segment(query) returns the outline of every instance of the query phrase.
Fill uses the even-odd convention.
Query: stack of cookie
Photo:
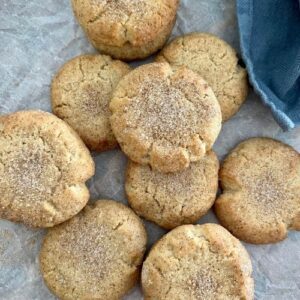
[[[66,63],[54,78],[52,84],[52,107],[55,115],[36,111],[20,112],[0,118],[0,165],[1,217],[35,227],[51,227],[42,246],[40,260],[42,274],[48,287],[61,299],[121,299],[137,282],[147,243],[146,231],[138,215],[170,231],[151,250],[142,268],[142,283],[145,299],[253,299],[253,285],[251,261],[244,247],[231,233],[242,240],[254,243],[276,242],[285,238],[288,229],[300,229],[300,155],[288,146],[273,140],[260,138],[252,139],[241,144],[227,158],[220,171],[223,192],[217,201],[219,162],[212,148],[221,130],[222,124],[236,113],[248,94],[247,73],[239,64],[236,53],[227,43],[212,35],[204,33],[193,33],[176,39],[162,49],[154,62],[134,69],[124,62],[147,57],[163,47],[171,32],[176,18],[178,0],[72,0],[74,12],[91,42],[103,54],[79,56]],[[119,146],[129,159],[125,187],[131,209],[112,200],[102,200],[86,206],[89,196],[85,183],[94,173],[94,163],[88,149],[98,152],[113,149]],[[214,204],[217,215],[224,228],[217,224],[194,225]]]

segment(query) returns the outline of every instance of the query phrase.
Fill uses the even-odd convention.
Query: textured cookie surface
[[[230,234],[227,230],[220,226],[215,224],[206,224],[204,225],[185,225],[178,227],[164,236],[152,249],[143,265],[142,274],[142,283],[145,299],[183,300],[188,299],[192,300],[201,299],[205,300],[228,299],[243,299],[248,300],[253,299],[253,290],[252,267],[250,259],[245,249],[239,241]]]
[[[172,173],[161,173],[153,170],[147,165],[140,165],[130,161],[127,168],[127,173],[125,187],[129,203],[136,213],[151,221],[167,229],[171,229],[180,225],[194,223],[208,211],[212,206],[216,196],[218,185],[218,171],[219,165],[217,157],[213,151],[209,151],[200,161],[193,163],[186,169],[180,172]]]
[[[114,201],[104,200],[99,200],[92,205],[88,205],[81,213],[70,220],[50,230],[46,236],[40,252],[40,267],[46,284],[60,299],[67,300],[105,299],[114,300],[120,299],[125,294],[134,286],[138,278],[139,271],[146,245],[146,232],[140,219],[127,207]]]
[[[220,107],[211,89],[203,79],[197,74],[185,67],[174,68],[166,63],[153,63],[137,68],[122,79],[116,89],[110,104],[112,113],[111,120],[112,129],[123,151],[134,161],[141,164],[149,164],[155,169],[162,172],[173,172],[182,170],[188,167],[191,161],[199,161],[212,146],[220,132],[221,124],[221,116]]]
[[[157,58],[157,61],[162,62],[166,61],[173,65],[185,65],[202,76],[212,88],[220,104],[222,113],[223,121],[227,120],[238,111],[245,99],[248,93],[248,83],[246,70],[239,65],[237,56],[235,51],[229,44],[215,36],[205,33],[193,33],[178,38],[173,41],[163,49]]]
[[[300,157],[298,153],[289,146],[275,140],[264,138],[255,138],[246,141],[237,146],[229,155],[226,159],[220,171],[220,178],[223,189],[223,193],[216,202],[215,209],[218,217],[222,224],[238,238],[251,243],[268,243],[280,241],[286,237],[288,229],[300,230]]]
[[[179,1],[177,0],[72,0],[74,12],[79,22],[85,31],[92,44],[102,52],[123,60],[130,60],[144,58],[155,52],[163,46],[170,34],[174,25],[176,18],[176,13]]]
[[[109,107],[109,103],[114,89],[122,77],[130,71],[129,66],[121,61],[113,60],[108,56],[100,55],[85,55],[74,58],[63,66],[52,82],[52,108],[54,113],[69,124],[81,137],[87,146],[92,150],[101,151],[111,149],[117,146],[117,143],[111,129],[109,119],[110,114]]]
[[[0,217],[6,219],[17,222],[21,222],[34,227],[49,227],[67,220],[80,211],[87,204],[89,193],[85,183],[94,173],[94,163],[88,150],[78,136],[66,123],[49,113],[38,111],[24,111],[8,115],[0,116]]]

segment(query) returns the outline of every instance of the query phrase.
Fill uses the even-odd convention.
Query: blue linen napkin
[[[282,128],[286,130],[300,125],[300,0],[237,0],[237,11],[242,55],[247,66],[250,80],[254,88],[260,95],[264,103],[271,108],[273,115]]]

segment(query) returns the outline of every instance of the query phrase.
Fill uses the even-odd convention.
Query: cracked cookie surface
[[[94,204],[86,206],[82,212],[70,220],[49,230],[42,245],[40,256],[40,267],[47,286],[61,299],[65,300],[82,299],[109,299],[114,300],[121,299],[135,284],[138,279],[139,271],[145,250],[147,237],[143,224],[131,209],[117,202],[108,200],[98,200]]]
[[[158,299],[170,300],[174,299],[182,300],[189,299],[193,300],[202,299],[208,300],[223,299],[239,299],[252,300],[254,294],[252,274],[252,265],[248,254],[242,244],[225,229],[219,225],[215,224],[207,224],[203,225],[185,225],[178,227],[167,234],[154,245],[143,265],[142,272],[142,286],[145,300]]]
[[[6,219],[17,222],[21,222],[33,227],[51,227],[68,219],[75,215],[87,204],[89,193],[85,183],[94,173],[94,163],[88,150],[79,137],[66,123],[49,113],[38,111],[23,111],[12,114],[0,116],[0,217]]]
[[[220,170],[220,178],[223,189],[223,193],[217,200],[215,204],[215,211],[221,223],[238,238],[250,243],[259,244],[277,242],[285,238],[287,234],[288,229],[300,230],[300,156],[293,148],[278,141],[266,138],[254,138],[244,142],[239,145],[229,154]]]
[[[166,174],[154,171],[147,165],[142,165],[129,161],[127,169],[125,187],[129,204],[135,211],[139,215],[158,224],[158,225],[167,229],[171,229],[179,225],[195,223],[201,217],[210,209],[215,200],[218,187],[218,175],[219,163],[217,157],[213,151],[209,151],[200,161],[193,163],[186,169],[180,172]]]
[[[248,94],[248,83],[246,70],[239,65],[236,52],[228,43],[213,35],[205,33],[191,33],[177,38],[163,49],[156,59],[159,62],[168,62],[173,65],[184,65],[200,75],[206,80],[213,90],[220,104],[221,108],[223,121],[225,121],[232,117],[239,109],[245,100]]]
[[[86,33],[92,44],[103,53],[108,54],[116,58],[124,60],[131,60],[144,58],[161,49],[169,36],[175,23],[179,0],[72,0],[73,8],[76,17]]]
[[[82,55],[71,60],[64,65],[53,79],[51,92],[52,96],[52,110],[57,116],[65,121],[78,133],[85,143],[91,150],[102,151],[112,149],[117,146],[117,142],[112,132],[109,120],[110,113],[109,108],[109,103],[113,91],[122,77],[130,72],[130,67],[121,61],[113,60],[108,56],[102,55]]]
[[[191,162],[200,160],[213,145],[221,129],[221,113],[219,104],[211,89],[203,79],[197,74],[185,67],[173,67],[166,63],[152,63],[138,68],[127,75],[121,80],[114,93],[109,106],[112,112],[111,121],[112,129],[123,151],[134,161],[141,164],[150,164],[153,169],[163,172],[175,172],[187,168]]]

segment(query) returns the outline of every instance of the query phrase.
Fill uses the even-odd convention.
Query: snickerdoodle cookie
[[[192,300],[201,299],[205,300],[226,299],[240,299],[249,300],[253,299],[253,289],[252,268],[251,262],[247,252],[240,242],[235,238],[224,228],[216,224],[207,224],[203,225],[185,225],[178,227],[167,234],[155,244],[143,265],[142,272],[142,284],[145,300],[158,299],[170,300],[177,299],[187,299]]]
[[[219,163],[217,157],[213,151],[209,151],[200,161],[193,163],[186,169],[180,172],[174,173],[161,173],[153,170],[147,165],[140,165],[130,161],[127,168],[127,173],[125,187],[129,203],[136,213],[151,221],[167,229],[171,229],[180,225],[194,223],[210,209],[215,200],[218,187],[218,175]]]
[[[237,237],[247,242],[258,244],[263,243],[270,243],[280,241],[286,237],[288,229],[300,230],[300,157],[298,153],[289,146],[277,141],[266,138],[253,138],[242,143],[233,150],[226,159],[221,169],[220,174],[221,183],[223,188],[223,193],[216,202],[215,209],[220,222]]]
[[[212,88],[220,104],[222,113],[223,121],[227,120],[235,114],[243,103],[248,93],[248,83],[246,70],[239,65],[237,55],[234,49],[224,41],[213,35],[205,33],[193,33],[184,36],[178,37],[163,49],[156,60],[159,62],[168,62],[173,65],[185,65],[202,76]]]
[[[112,113],[111,120],[112,129],[123,151],[134,161],[141,164],[150,164],[153,169],[163,172],[173,172],[182,170],[188,167],[190,163],[201,159],[214,143],[221,129],[221,113],[219,104],[212,90],[202,78],[197,74],[185,67],[173,67],[166,63],[152,63],[138,68],[127,75],[121,80],[114,93],[110,105]]]
[[[52,85],[52,108],[54,113],[69,124],[72,128],[76,130],[85,143],[91,150],[100,151],[108,150],[116,147],[117,143],[110,126],[109,118],[110,114],[109,107],[109,103],[114,89],[122,77],[130,71],[129,66],[121,61],[113,60],[108,56],[100,55],[83,55],[75,58],[65,64],[60,70],[53,80]]]
[[[12,114],[0,116],[0,217],[6,219],[17,222],[21,222],[34,227],[50,227],[69,219],[80,211],[86,204],[89,198],[89,192],[84,182],[94,174],[94,163],[88,150],[79,137],[66,123],[49,113],[38,111],[23,111]]]
[[[40,258],[40,268],[45,281],[50,290],[62,300],[74,300],[100,299],[115,300],[120,299],[134,286],[137,281],[146,245],[146,232],[140,219],[127,207],[114,201],[104,200],[99,200],[92,205],[88,205],[81,213],[70,220],[50,230],[46,236],[41,249]]]
[[[176,18],[176,14],[179,0],[72,0],[73,8],[75,14],[80,24],[83,28],[92,44],[103,53],[108,54],[116,58],[124,60],[131,60],[144,58],[161,49],[168,38],[173,28]]]

